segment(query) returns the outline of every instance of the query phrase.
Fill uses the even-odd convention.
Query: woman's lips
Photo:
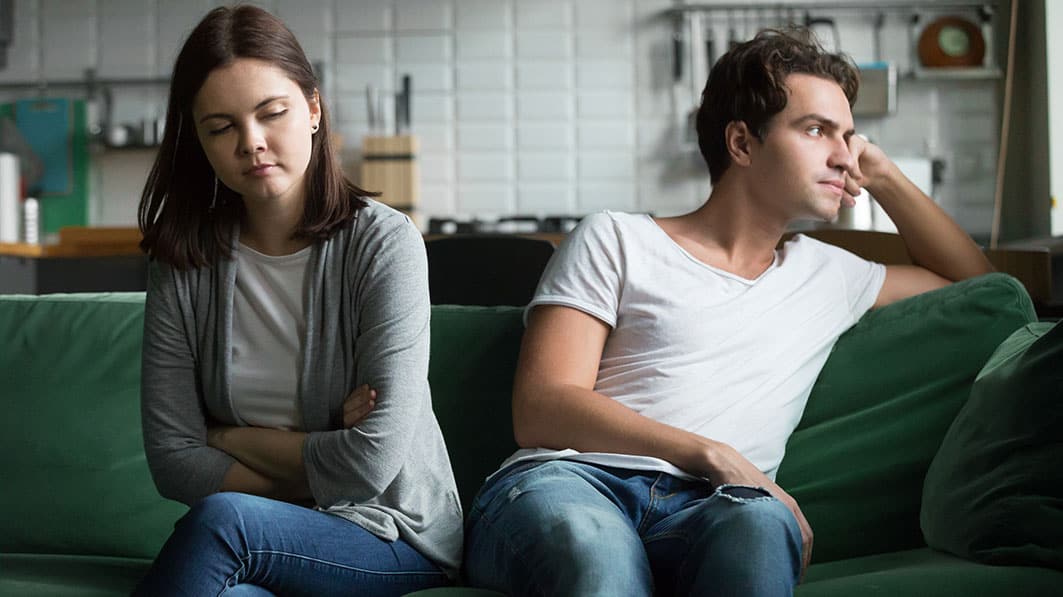
[[[244,172],[245,175],[254,176],[264,176],[268,175],[275,166],[274,164],[259,164],[250,168]]]

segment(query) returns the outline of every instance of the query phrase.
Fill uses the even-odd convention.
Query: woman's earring
[[[209,211],[213,212],[216,206],[217,199],[218,185],[218,180],[216,176],[214,178],[213,190],[212,201],[209,207]]]
[[[315,124],[312,125],[311,130],[312,134],[315,134],[318,130],[319,129],[319,125],[315,123]]]

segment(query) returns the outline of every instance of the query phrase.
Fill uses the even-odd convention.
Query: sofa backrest
[[[518,448],[513,438],[510,399],[514,372],[523,330],[520,307],[433,306],[432,316],[430,369],[429,375],[435,412],[444,435],[456,478],[463,509],[467,514],[472,500],[487,476],[496,471],[500,463]]]
[[[801,422],[789,441],[776,481],[798,501],[816,536],[812,559],[819,562],[924,546],[919,519],[923,480],[947,430],[967,398],[975,378],[996,347],[1015,330],[1036,318],[1029,295],[1018,281],[1003,274],[989,274],[869,312],[838,340],[814,387]]]
[[[143,293],[54,295],[37,297],[0,296],[0,471],[0,552],[88,554],[153,558],[185,507],[160,498],[150,477],[143,451],[139,409],[140,357],[143,320]]]
[[[0,455],[0,552],[84,553],[152,558],[185,507],[157,496],[142,451],[139,415],[139,378],[143,293],[0,298]],[[1007,275],[993,274],[913,298],[870,313],[839,339],[817,382],[802,421],[790,441],[777,479],[798,501],[816,533],[814,560],[824,561],[923,546],[918,517],[923,477],[949,425],[964,402],[975,376],[997,345],[1014,330],[1036,318],[1023,286]],[[444,434],[465,510],[483,481],[514,449],[510,404],[512,379],[523,331],[520,308],[435,306],[433,310],[430,374],[434,408]]]

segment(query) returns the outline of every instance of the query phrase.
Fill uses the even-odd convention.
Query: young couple
[[[991,270],[968,236],[900,173],[880,149],[855,134],[850,108],[858,83],[853,64],[792,33],[766,32],[726,54],[712,70],[697,121],[701,149],[709,165],[713,193],[699,210],[673,219],[605,212],[587,217],[566,240],[548,267],[530,306],[513,395],[514,431],[521,447],[482,488],[465,525],[464,580],[515,595],[789,594],[810,558],[813,533],[796,502],[772,480],[818,373],[836,339],[869,309]],[[162,494],[190,505],[137,591],[142,595],[397,594],[451,583],[462,569],[463,517],[443,439],[432,411],[427,377],[430,312],[423,241],[408,218],[374,201],[341,175],[329,137],[329,119],[314,73],[294,36],[274,17],[255,7],[213,9],[189,36],[174,65],[164,140],[145,188],[139,212],[144,248],[152,259],[145,317],[142,407],[148,465]],[[776,250],[788,223],[796,219],[833,220],[862,188],[869,188],[897,224],[916,266],[885,267],[800,235]]]

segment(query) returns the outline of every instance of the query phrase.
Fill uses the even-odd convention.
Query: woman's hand
[[[375,405],[377,394],[376,390],[372,389],[367,385],[362,385],[354,390],[345,400],[343,404],[343,428],[350,428],[354,426],[362,420],[371,412]]]

